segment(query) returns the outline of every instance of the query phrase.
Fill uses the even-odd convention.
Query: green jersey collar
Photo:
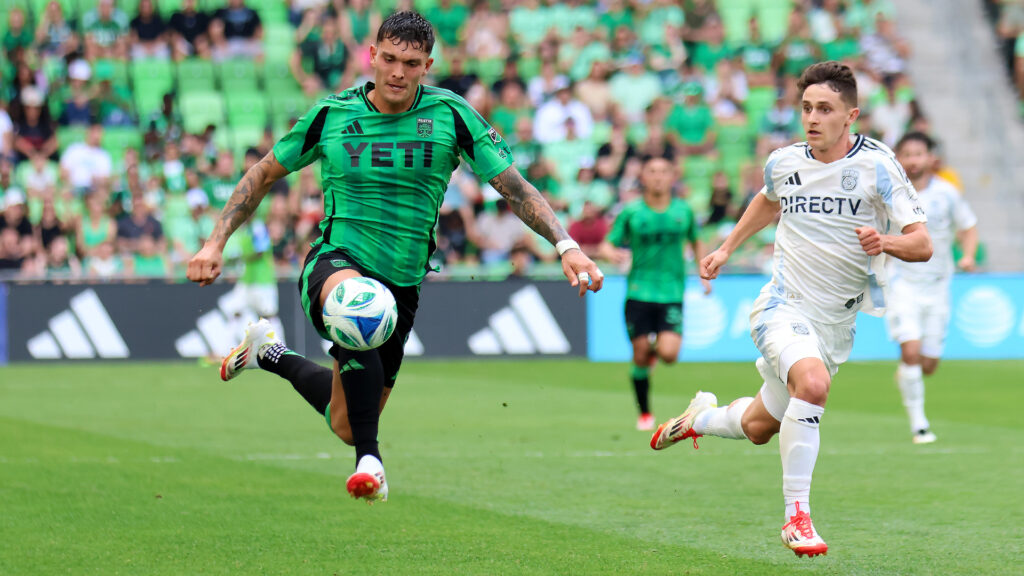
[[[375,84],[371,81],[367,81],[366,84],[357,90],[359,95],[369,110],[380,113],[380,111],[368,97],[368,94],[375,88]],[[406,112],[416,109],[420,103],[423,95],[423,87],[421,83],[417,88],[416,94],[410,107]]]

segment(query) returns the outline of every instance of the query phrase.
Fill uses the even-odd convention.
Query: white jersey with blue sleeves
[[[864,253],[855,231],[857,227],[871,226],[883,234],[895,234],[911,223],[928,221],[913,187],[890,149],[880,142],[860,135],[852,135],[853,146],[845,157],[828,164],[814,158],[805,142],[778,149],[769,156],[765,168],[765,185],[761,192],[768,200],[781,204],[773,258],[773,276],[769,286],[773,295],[800,309],[808,318],[828,324],[852,323],[858,310],[880,315],[884,310],[884,298],[881,287],[885,284],[882,263]]]

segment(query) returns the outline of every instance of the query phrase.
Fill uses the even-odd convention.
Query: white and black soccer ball
[[[394,332],[398,319],[396,300],[390,290],[377,280],[366,277],[353,277],[340,282],[332,293],[325,301],[322,314],[325,327],[332,340],[343,348],[360,351],[377,348],[385,342]]]

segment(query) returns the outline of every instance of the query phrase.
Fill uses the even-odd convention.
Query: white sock
[[[745,397],[733,401],[730,405],[706,410],[695,419],[693,427],[694,431],[699,434],[732,439],[747,439],[742,427],[741,422],[743,414],[752,401],[753,397]]]
[[[810,514],[809,497],[812,475],[819,449],[819,422],[825,408],[795,398],[791,398],[781,424],[779,436],[780,451],[783,473],[783,490],[786,508],[786,521],[796,513],[796,503],[800,503],[800,510]]]
[[[902,398],[910,420],[911,431],[915,433],[920,430],[925,430],[929,429],[929,423],[925,415],[924,406],[925,389],[921,365],[908,365],[900,362],[897,372],[897,379]]]

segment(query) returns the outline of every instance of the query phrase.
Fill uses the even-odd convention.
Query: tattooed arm
[[[515,166],[511,166],[489,181],[492,186],[508,201],[510,207],[517,216],[533,230],[555,245],[563,241],[570,241],[571,237],[559,222],[553,210],[537,189],[523,178]],[[579,286],[581,297],[588,289],[597,292],[603,284],[603,275],[594,263],[576,246],[564,251],[561,255],[563,271],[572,286]]]
[[[203,247],[188,263],[187,275],[188,279],[203,286],[210,284],[220,275],[222,264],[222,252],[231,234],[252,215],[270,188],[272,184],[288,174],[288,170],[278,163],[272,151],[244,174],[221,213],[213,231]]]

